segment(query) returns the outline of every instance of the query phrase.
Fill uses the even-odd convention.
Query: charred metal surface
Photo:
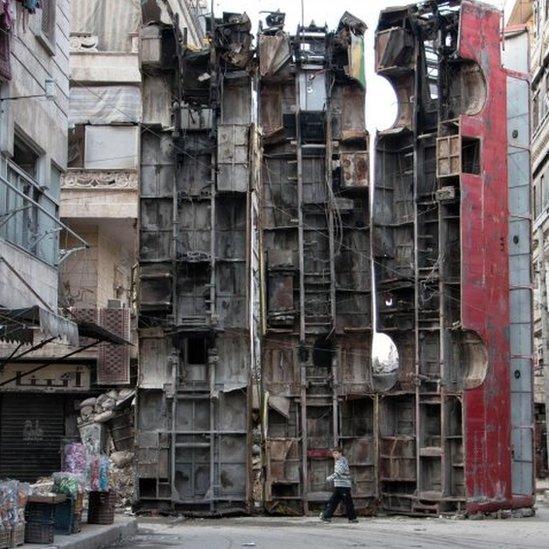
[[[376,35],[376,70],[393,84],[399,104],[395,126],[377,135],[373,238],[379,329],[392,337],[400,353],[400,368],[392,387],[385,390],[379,405],[380,499],[386,511],[427,514],[461,510],[475,512],[533,504],[531,497],[514,497],[511,480],[509,306],[506,111],[506,77],[500,61],[500,12],[491,7],[466,0],[459,2],[433,2],[382,11]],[[514,450],[523,456],[522,441]]]
[[[306,513],[323,506],[330,489],[325,480],[333,464],[328,449],[339,443],[346,449],[356,481],[356,503],[364,513],[372,509],[377,495],[374,438],[374,403],[370,379],[371,281],[370,274],[368,137],[364,116],[365,83],[361,72],[365,23],[346,13],[335,33],[323,27],[300,27],[294,36],[283,31],[283,14],[272,14],[259,34],[260,122],[263,130],[262,223],[266,325],[263,352],[263,388],[268,398],[264,428],[266,460],[265,504],[269,512]]]
[[[356,505],[363,514],[374,513],[379,506],[392,513],[425,514],[486,511],[532,505],[530,400],[528,344],[523,341],[529,325],[528,262],[528,211],[523,211],[529,182],[507,172],[507,152],[527,166],[527,147],[507,138],[506,74],[500,60],[499,11],[485,5],[467,0],[428,2],[382,11],[376,33],[376,70],[392,83],[399,101],[395,126],[376,135],[373,219],[370,219],[369,137],[365,127],[364,22],[345,12],[336,31],[312,25],[298,28],[295,36],[284,30],[284,13],[269,13],[257,36],[257,52],[251,49],[250,21],[245,14],[227,13],[211,23],[210,46],[200,51],[186,49],[176,25],[162,30],[164,64],[146,67],[144,87],[159,92],[149,94],[142,143],[140,274],[140,361],[137,422],[139,506],[208,513],[249,510],[252,497],[272,513],[302,514],[318,510],[329,497],[330,447],[342,445],[351,465]],[[379,360],[372,361],[373,301],[378,331],[389,335],[398,349],[398,368],[385,371]],[[522,137],[525,108],[516,106],[510,124]],[[528,93],[520,81],[508,83],[514,98]],[[511,270],[508,247],[509,225],[513,236]],[[372,300],[372,263],[377,291]]]
[[[250,23],[246,15],[224,14],[222,19],[213,22],[212,46],[198,52],[187,48],[176,23],[161,35],[170,37],[172,63],[144,70],[145,86],[150,78],[168,88],[149,99],[149,125],[143,128],[142,159],[140,273],[140,366],[137,423],[139,507],[209,514],[249,510],[251,488],[251,385],[256,368],[252,327],[258,315],[253,312],[255,298],[251,273],[257,271],[251,254],[257,253],[250,235],[257,216],[254,197],[258,172],[258,138],[252,110],[252,78],[247,70],[252,57]],[[161,106],[153,103],[165,96],[172,97],[169,127],[154,119],[153,114],[162,112]]]

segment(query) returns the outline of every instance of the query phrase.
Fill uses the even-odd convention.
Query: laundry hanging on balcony
[[[42,3],[41,0],[17,0],[26,10],[33,14],[37,11],[36,10],[42,7]]]

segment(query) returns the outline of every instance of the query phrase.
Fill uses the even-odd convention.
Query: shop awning
[[[118,345],[131,345],[131,343],[108,330],[92,322],[76,322],[36,305],[28,308],[12,309],[0,308],[0,340],[22,344],[32,344],[34,340],[34,334],[38,331],[47,339],[58,339],[74,347],[79,346],[79,337],[86,337]]]

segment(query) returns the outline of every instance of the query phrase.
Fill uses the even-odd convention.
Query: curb
[[[111,525],[90,525],[83,523],[81,533],[70,535],[57,535],[53,544],[46,546],[41,546],[45,549],[100,549],[116,545],[133,537],[137,534],[137,519],[125,517],[115,517],[115,522]],[[25,544],[17,549],[37,549],[37,544]]]

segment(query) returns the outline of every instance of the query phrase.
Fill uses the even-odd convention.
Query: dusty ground
[[[336,519],[330,524],[324,524],[311,517],[300,518],[260,517],[209,520],[173,519],[156,520],[140,520],[140,533],[134,541],[123,546],[127,549],[177,548],[190,549],[235,549],[243,547],[255,547],[259,549],[293,549],[312,548],[316,549],[349,548],[438,548],[513,549],[517,548],[540,549],[549,549],[549,507],[543,506],[537,510],[535,518],[511,518],[502,520],[488,519],[483,520],[417,519],[401,517],[361,519],[359,524],[349,524],[343,519]]]

